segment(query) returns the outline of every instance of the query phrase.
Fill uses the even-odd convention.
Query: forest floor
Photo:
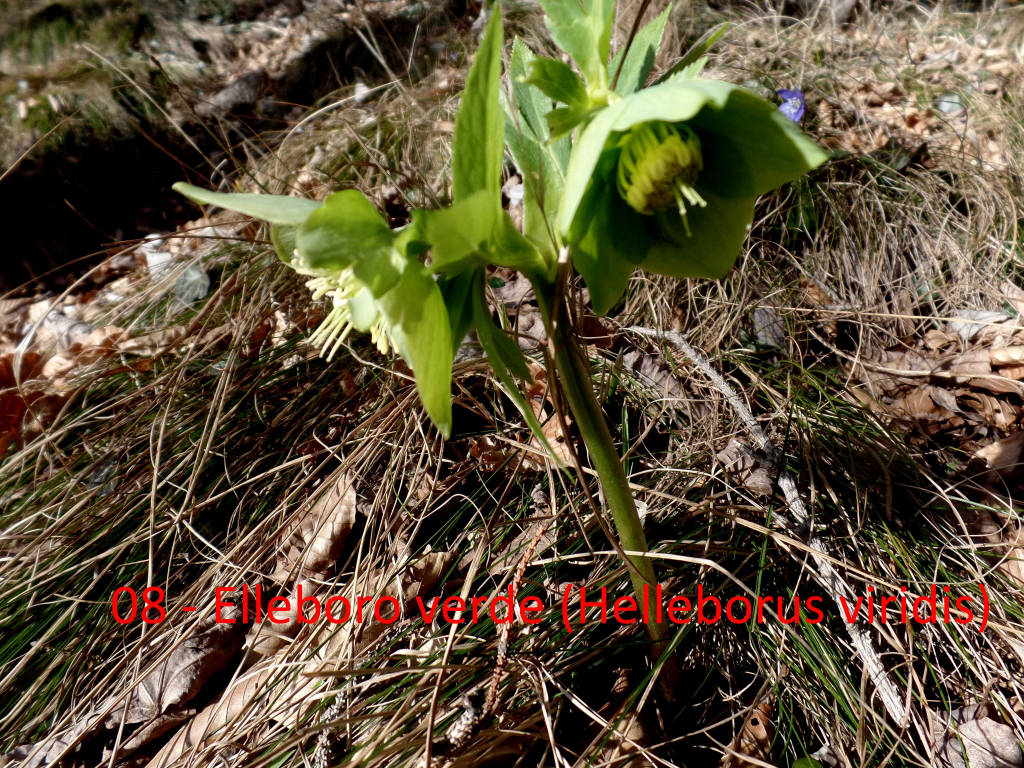
[[[802,126],[834,156],[806,178],[762,198],[738,267],[720,282],[634,277],[625,301],[607,317],[583,319],[595,384],[626,461],[665,594],[693,600],[693,620],[672,627],[678,678],[665,690],[652,675],[643,627],[611,616],[578,622],[581,600],[629,595],[628,578],[588,500],[598,492],[594,476],[562,468],[541,448],[471,342],[456,359],[453,436],[442,440],[421,411],[409,373],[357,334],[330,363],[307,340],[326,310],[276,257],[262,226],[235,214],[211,212],[168,232],[123,246],[61,291],[14,289],[0,299],[0,749],[10,765],[482,766],[486,765],[713,766],[842,766],[1022,766],[1024,711],[1024,6],[973,9],[895,5],[836,23],[824,12],[785,16],[741,6],[689,6],[674,11],[662,72],[716,24],[731,24],[711,52],[708,73],[777,100],[776,89],[801,89],[808,105]],[[398,226],[414,207],[446,201],[453,119],[474,43],[474,11],[429,13],[406,60],[426,50],[433,65],[351,81],[282,128],[235,148],[234,188],[322,198],[335,189],[357,186]],[[500,270],[489,275],[490,296],[536,368],[528,398],[563,464],[587,460],[570,422],[564,432],[544,385],[542,324],[528,284]],[[435,601],[507,594],[536,597],[537,623],[480,620],[453,624]],[[272,596],[294,598],[345,596],[354,612],[347,620],[273,623],[265,615]],[[697,594],[762,603],[764,621],[699,620]],[[508,10],[507,31],[548,48],[538,10],[524,4]],[[380,62],[402,61],[386,37],[369,31],[359,41]],[[934,595],[937,611],[900,616],[902,603]],[[613,44],[621,44],[636,8],[621,7]],[[861,597],[861,614],[851,623],[842,612]]]

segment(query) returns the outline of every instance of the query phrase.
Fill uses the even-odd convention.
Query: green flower
[[[806,173],[828,159],[825,153],[769,102],[737,86],[718,81],[677,77],[658,85],[632,93],[598,112],[578,136],[567,171],[558,224],[576,267],[588,285],[595,310],[603,315],[619,300],[634,268],[677,277],[722,278],[733,265],[749,230],[757,197]]]
[[[450,434],[452,419],[450,387],[454,349],[451,320],[438,282],[410,248],[412,230],[392,231],[372,203],[356,190],[335,191],[322,202],[284,196],[213,192],[179,182],[173,188],[199,203],[216,205],[261,219],[271,225],[271,239],[281,260],[308,280],[314,299],[330,298],[331,310],[311,339],[330,360],[353,329],[369,333],[382,354],[394,350],[403,357],[413,372],[418,392],[428,414],[444,435]]]
[[[390,350],[399,351],[398,345],[391,335],[389,325],[376,306],[364,293],[364,287],[349,267],[334,274],[315,277],[305,284],[311,290],[313,301],[326,297],[331,300],[332,308],[328,315],[310,338],[310,344],[320,347],[320,355],[330,362],[354,328],[368,330],[374,343],[381,354],[387,354]],[[293,263],[293,268],[302,275],[309,273]]]

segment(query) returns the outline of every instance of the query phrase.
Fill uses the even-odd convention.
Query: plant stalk
[[[550,324],[549,331],[552,335],[555,370],[564,396],[598,475],[605,500],[611,512],[622,549],[635,552],[646,552],[648,548],[640,517],[622,462],[607,425],[604,413],[595,396],[588,364],[576,340],[564,302],[559,302],[555,322]],[[648,586],[646,606],[642,614],[652,619],[645,626],[652,642],[651,655],[653,662],[657,662],[667,648],[669,636],[666,625],[653,621],[658,612],[654,601],[657,581],[653,564],[647,557],[632,555],[626,557],[632,565],[628,570],[639,606],[645,606],[644,585]],[[662,689],[670,698],[675,676],[675,664],[668,658],[662,668]]]

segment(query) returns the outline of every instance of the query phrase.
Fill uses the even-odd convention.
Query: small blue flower
[[[779,108],[782,113],[791,120],[796,123],[800,122],[805,114],[806,106],[803,92],[797,89],[779,89],[775,92],[783,101]]]

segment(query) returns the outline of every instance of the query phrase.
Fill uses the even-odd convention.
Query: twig
[[[829,590],[834,601],[841,608],[841,599],[853,600],[853,591],[827,558],[828,551],[825,541],[813,531],[811,516],[800,495],[793,474],[782,468],[776,480],[788,506],[789,516],[782,515],[784,522],[806,542],[817,571],[817,580]],[[676,331],[661,331],[635,326],[627,330],[642,336],[663,339],[682,352],[721,393],[750,433],[759,451],[773,466],[781,466],[781,452],[768,438],[745,403],[734,389],[700,352],[690,345],[683,334]],[[861,659],[889,716],[897,723],[903,724],[908,713],[894,684],[890,679],[866,631],[855,624],[847,622],[846,626],[852,645]]]

